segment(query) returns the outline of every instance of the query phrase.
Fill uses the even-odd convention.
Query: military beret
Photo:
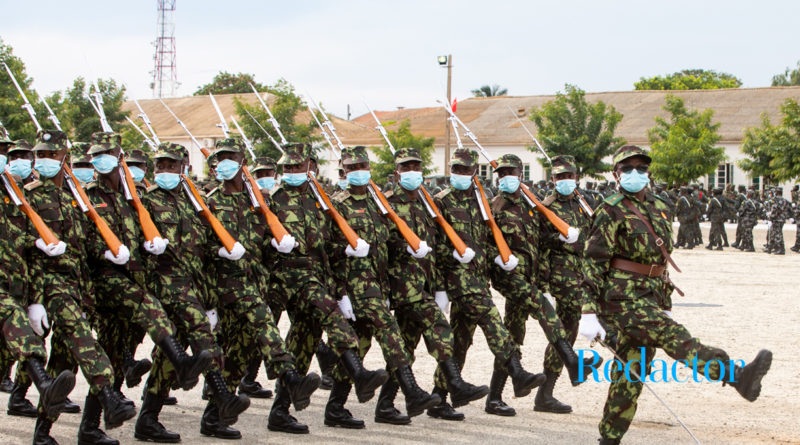
[[[7,152],[10,153],[17,151],[25,151],[30,152],[33,147],[28,141],[23,139],[18,139],[20,140],[13,141],[13,143]]]
[[[577,169],[574,156],[566,155],[559,155],[552,158],[552,175],[557,175],[563,173],[577,173]]]
[[[276,163],[272,158],[268,157],[260,157],[255,159],[255,164],[252,170],[254,173],[261,170],[276,170]]]
[[[460,166],[471,167],[477,165],[478,161],[478,153],[472,149],[466,148],[457,148],[454,152],[451,158],[450,163],[451,166],[462,165]]]
[[[422,158],[419,149],[410,147],[401,148],[396,151],[394,156],[395,164],[401,164],[406,162],[417,161],[422,162]]]
[[[652,160],[651,157],[648,155],[646,150],[638,146],[634,145],[626,145],[619,148],[615,153],[613,157],[614,166],[621,162],[632,157],[639,156],[644,157],[649,164]]]
[[[36,140],[37,144],[34,146],[33,151],[49,150],[50,151],[59,151],[67,148],[67,137],[64,132],[57,130],[43,130],[38,132]]]
[[[501,168],[517,168],[522,169],[522,163],[521,159],[517,156],[513,154],[503,154],[497,161],[498,166],[494,169],[496,171]]]
[[[310,147],[304,143],[289,143],[281,145],[284,153],[278,161],[278,165],[294,165],[301,164],[310,157]]]
[[[135,149],[128,152],[126,156],[126,162],[131,163],[135,163],[146,164],[148,160],[147,155],[143,151],[138,149]]]
[[[342,151],[341,155],[341,159],[342,165],[349,165],[366,162],[369,162],[367,151],[365,146],[355,146],[353,147],[347,147]]]
[[[177,161],[181,161],[185,158],[186,154],[186,148],[182,145],[169,142],[162,142],[158,147],[153,159],[159,159],[163,158],[176,160]]]
[[[89,155],[93,155],[113,150],[117,148],[121,148],[121,137],[118,133],[108,132],[96,132],[91,135],[91,147],[88,152]]]

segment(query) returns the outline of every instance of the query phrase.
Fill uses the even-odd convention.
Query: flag
[[[455,114],[456,111],[457,105],[457,98],[454,98],[453,102],[452,103],[452,110]]]

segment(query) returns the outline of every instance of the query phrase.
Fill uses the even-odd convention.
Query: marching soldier
[[[688,249],[694,248],[694,232],[692,227],[695,216],[695,209],[691,202],[690,187],[681,187],[680,192],[680,196],[676,204],[676,213],[679,224],[679,228],[674,247],[677,248],[682,247]]]
[[[713,190],[713,195],[709,200],[707,213],[711,223],[711,227],[709,235],[709,243],[706,247],[706,249],[711,250],[716,248],[716,250],[723,250],[723,246],[722,235],[725,231],[724,224],[724,207],[722,203],[722,189],[717,188]]]
[[[739,208],[738,215],[738,227],[741,227],[740,238],[738,246],[739,249],[748,252],[755,252],[753,241],[753,229],[757,223],[757,209],[753,199],[755,192],[754,190],[747,190],[746,197]]]
[[[769,238],[768,245],[764,252],[779,255],[785,255],[785,246],[783,234],[783,227],[786,221],[792,217],[792,212],[791,205],[783,196],[783,189],[780,187],[776,187],[772,205],[768,214],[770,223],[771,223],[768,236]]]

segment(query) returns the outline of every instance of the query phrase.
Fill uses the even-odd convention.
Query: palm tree
[[[507,95],[507,88],[502,88],[496,84],[491,86],[489,85],[483,85],[478,89],[472,90],[472,94],[476,97],[485,97],[502,96]]]

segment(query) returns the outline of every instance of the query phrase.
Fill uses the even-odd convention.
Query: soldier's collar
[[[408,195],[405,189],[398,183],[395,183],[392,192],[393,197],[401,202],[410,202],[412,199],[412,197]]]

